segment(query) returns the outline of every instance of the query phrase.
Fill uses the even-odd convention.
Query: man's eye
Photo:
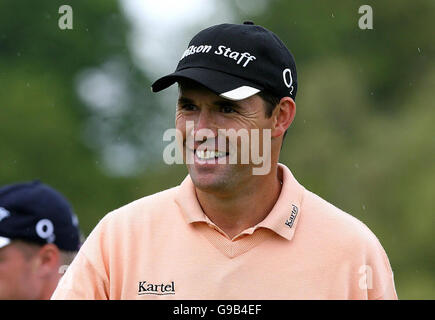
[[[193,111],[197,110],[197,107],[195,105],[191,104],[183,104],[185,105],[181,105],[180,108],[181,109],[185,111]]]
[[[221,108],[221,112],[226,113],[231,113],[235,111],[233,107],[231,106],[222,106]]]

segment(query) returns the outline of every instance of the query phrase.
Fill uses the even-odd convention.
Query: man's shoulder
[[[301,231],[298,239],[302,252],[310,252],[313,258],[319,265],[332,267],[332,269],[340,271],[336,274],[338,282],[341,275],[345,275],[345,280],[351,291],[358,295],[361,291],[361,280],[363,274],[370,278],[374,287],[366,294],[371,299],[386,297],[392,299],[397,299],[392,278],[392,272],[388,257],[379,240],[366,224],[357,218],[333,205],[319,196],[309,191],[304,191],[304,200],[300,224],[297,232]]]
[[[140,198],[106,214],[102,218],[93,229],[80,250],[94,265],[99,257],[107,263],[107,257],[110,255],[116,255],[121,252],[126,248],[133,248],[139,243],[147,244],[142,240],[153,238],[153,235],[158,235],[167,232],[167,228],[177,228],[182,220],[181,216],[178,212],[178,208],[174,200],[175,196],[179,187],[173,187],[173,188]]]
[[[340,244],[348,243],[353,249],[357,246],[377,245],[379,241],[366,224],[356,217],[344,211],[311,191],[304,190],[304,199],[302,208],[305,224],[305,229],[310,233],[315,233],[319,238],[328,239],[332,242]]]
[[[142,197],[106,214],[101,221],[103,223],[120,224],[140,222],[144,222],[148,220],[163,218],[169,214],[173,213],[176,209],[176,205],[174,201],[177,192],[180,186],[178,186]]]

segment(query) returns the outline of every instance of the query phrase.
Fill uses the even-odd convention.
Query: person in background
[[[4,186],[0,188],[0,299],[24,300],[28,299],[35,300],[49,299],[66,269],[74,258],[80,247],[81,237],[77,217],[74,213],[71,206],[64,196],[49,186],[38,181],[32,181]]]

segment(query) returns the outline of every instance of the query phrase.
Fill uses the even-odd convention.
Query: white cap
[[[260,92],[260,90],[249,86],[242,86],[235,89],[225,92],[219,95],[227,99],[235,101],[245,99],[259,92]]]

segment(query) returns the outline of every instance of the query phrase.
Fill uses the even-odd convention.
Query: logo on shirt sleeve
[[[286,220],[285,225],[287,225],[290,229],[293,225],[295,220],[298,213],[298,208],[297,206],[292,204],[292,209],[290,217]]]

